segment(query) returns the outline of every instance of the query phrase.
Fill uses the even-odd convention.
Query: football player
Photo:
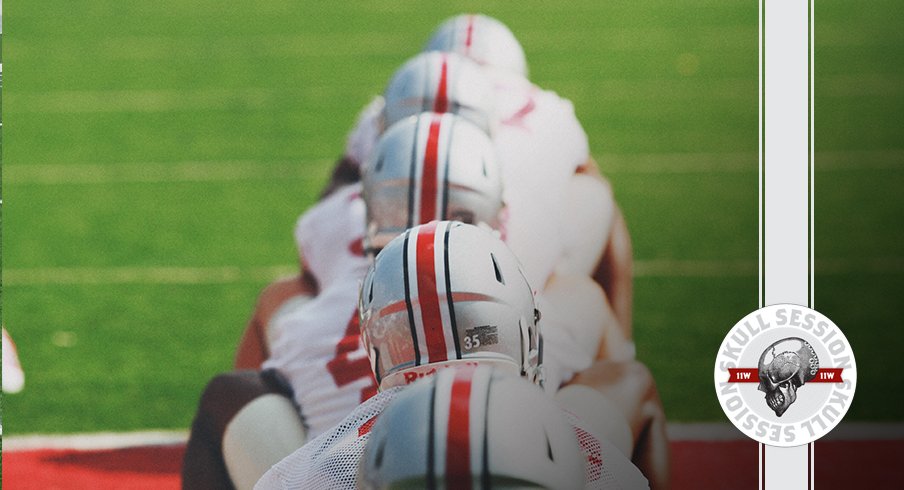
[[[435,376],[416,382],[399,394],[375,420],[362,456],[358,474],[359,488],[373,490],[404,487],[433,488],[531,488],[583,489],[585,485],[585,462],[575,432],[555,402],[532,384],[516,376],[481,366],[476,368],[463,367],[438,371]],[[640,484],[643,477],[634,468]]]
[[[600,286],[622,334],[601,345],[597,358],[630,359],[634,356],[632,327],[633,279],[632,244],[625,220],[615,201],[610,184],[601,175],[590,153],[586,134],[576,117],[571,102],[529,82],[523,49],[511,31],[498,20],[482,15],[459,15],[445,21],[436,29],[424,48],[425,52],[437,51],[461,55],[480,63],[492,84],[493,119],[489,125],[506,183],[504,198],[510,215],[507,224],[507,243],[521,260],[532,283],[544,290],[555,277],[589,275]],[[374,144],[366,142],[368,137],[378,137],[382,119],[392,102],[388,91],[384,98],[375,99],[364,112],[349,140],[348,154],[359,156],[346,159],[348,174]],[[424,91],[416,99],[429,101],[438,95],[437,85],[429,83],[422,85],[401,85],[403,89]],[[438,76],[420,78],[436,81]]]
[[[427,49],[443,48],[452,52],[426,52],[410,60],[396,73],[383,95],[364,110],[349,138],[343,174],[353,176],[361,172],[356,165],[365,159],[382,127],[394,118],[425,107],[457,112],[491,131],[503,170],[508,215],[506,240],[525,265],[530,280],[548,290],[547,298],[569,298],[582,275],[591,276],[605,292],[599,311],[614,313],[605,322],[619,325],[619,333],[601,331],[588,322],[566,322],[576,331],[570,335],[573,346],[600,346],[589,358],[632,359],[634,352],[631,330],[632,265],[630,237],[608,184],[598,174],[596,164],[589,155],[585,133],[575,117],[570,102],[538,88],[521,76],[526,72],[523,52],[511,32],[503,24],[484,16],[459,16],[441,25]],[[238,350],[236,368],[257,368],[267,354],[266,329],[270,319],[293,294],[314,294],[317,282],[309,262],[300,277],[277,282],[264,291]],[[303,216],[295,233],[303,263],[305,246],[320,237],[303,229]],[[488,74],[480,74],[454,53],[458,45],[460,51],[487,65]],[[595,294],[594,287],[585,284],[583,295]],[[575,367],[588,364],[573,358]]]
[[[562,410],[553,399],[524,379],[484,366],[440,370],[435,376],[417,382],[401,392],[375,420],[365,447],[358,476],[360,489],[413,488],[491,488],[502,489],[529,488],[572,489],[610,487],[633,489],[647,488],[647,483],[640,471],[604,439],[599,439],[573,415]],[[606,454],[605,465],[601,457]]]
[[[381,392],[355,409],[348,417],[278,463],[264,475],[255,488],[356,488],[358,461],[367,443],[372,422],[394,398],[404,395],[407,385],[447,369],[465,366],[485,366],[538,383],[543,383],[543,343],[533,294],[516,258],[501,241],[476,227],[454,222],[434,222],[410,229],[389,243],[379,254],[361,286],[359,307],[362,339]],[[581,446],[587,457],[588,488],[637,488],[630,485],[643,480],[627,460],[629,454],[641,461],[645,460],[634,453],[646,453],[666,440],[650,438],[650,433],[664,430],[664,416],[654,388],[638,399],[608,400],[609,394],[639,390],[637,374],[645,371],[636,361],[626,361],[623,365],[641,367],[624,369],[591,387],[585,385],[579,397],[556,395],[562,408],[572,413],[589,415],[593,420],[574,429],[587,435]],[[667,458],[663,469],[640,468],[657,476],[666,486]],[[468,436],[468,431],[447,426],[446,435],[459,438]],[[487,430],[505,431],[504,420],[494,419]],[[437,406],[448,407],[446,399],[436,398]],[[643,421],[636,428],[628,422],[635,419]]]
[[[383,135],[361,184],[345,186],[332,193],[302,219],[306,237],[319,237],[305,246],[306,258],[318,276],[319,294],[296,308],[286,308],[270,322],[269,335],[270,354],[261,371],[238,371],[217,376],[208,384],[201,398],[184,459],[183,482],[187,488],[205,488],[233,484],[246,489],[274,462],[332,425],[377,391],[364,351],[359,342],[357,306],[358,284],[370,263],[363,253],[364,248],[377,249],[410,226],[435,219],[456,218],[491,229],[499,228],[503,210],[501,178],[489,138],[480,128],[453,114],[424,113],[401,120]],[[273,438],[268,430],[278,431],[281,437]],[[361,241],[366,228],[367,244]],[[349,243],[347,236],[358,237]]]
[[[424,112],[449,113],[457,114],[489,133],[495,115],[492,97],[492,84],[481,68],[471,60],[453,53],[428,52],[416,55],[396,71],[384,90],[384,95],[376,98],[363,110],[347,140],[345,154],[335,168],[332,177],[318,203],[299,218],[294,233],[301,263],[300,274],[274,281],[262,291],[236,352],[235,368],[240,369],[258,369],[269,355],[270,329],[277,318],[312,299],[322,287],[323,278],[334,274],[329,269],[338,263],[333,259],[356,260],[352,257],[337,257],[334,252],[322,253],[324,248],[335,248],[337,241],[360,256],[361,227],[355,226],[344,229],[336,229],[331,217],[335,213],[356,214],[354,209],[343,210],[332,204],[330,213],[325,213],[323,200],[334,192],[359,182],[363,165],[371,155],[378,139],[387,128],[407,117]],[[346,198],[345,203],[355,202]]]
[[[621,352],[600,353],[600,357],[633,358],[633,349],[631,327],[633,258],[628,230],[608,183],[599,173],[597,164],[590,154],[586,135],[575,115],[571,102],[530,82],[523,49],[511,31],[501,22],[488,16],[467,14],[453,17],[440,24],[427,42],[425,50],[438,50],[463,54],[484,66],[493,82],[499,124],[494,137],[507,188],[506,201],[512,215],[508,225],[509,245],[523,263],[547,264],[535,272],[527,271],[532,284],[539,285],[553,277],[573,272],[589,273],[603,289],[626,340]]]

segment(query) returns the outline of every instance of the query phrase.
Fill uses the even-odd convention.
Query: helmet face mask
[[[379,249],[410,227],[434,220],[461,218],[474,224],[495,229],[500,227],[503,208],[501,174],[492,143],[487,135],[464,118],[451,114],[422,113],[399,121],[382,136],[362,174],[362,192],[366,207],[365,248],[369,250]]]
[[[443,368],[465,364],[489,364],[537,383],[543,382],[540,372],[540,335],[537,325],[533,293],[525,278],[515,257],[499,239],[477,227],[455,222],[435,222],[413,228],[391,242],[380,252],[362,284],[359,308],[363,343],[369,355],[375,376],[381,388],[407,384]]]

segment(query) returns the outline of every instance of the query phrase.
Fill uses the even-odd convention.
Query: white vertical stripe
[[[806,490],[808,486],[808,480],[810,473],[808,465],[809,445],[805,445],[790,447],[776,447],[766,445],[765,450],[765,462],[766,466],[764,488],[766,490]]]
[[[765,119],[764,176],[765,199],[764,306],[781,303],[808,305],[809,296],[808,195],[809,164],[808,23],[808,4],[806,0],[766,0],[765,17],[765,78],[764,115]]]
[[[447,297],[444,255],[444,237],[449,225],[449,222],[440,222],[437,226],[434,241],[434,265],[436,272],[436,285],[437,297],[442,325],[442,332],[445,342],[447,359],[456,359],[455,342],[451,327],[452,324],[448,304]]]
[[[436,182],[435,209],[436,215],[430,219],[441,220],[445,218],[442,215],[443,208],[444,184],[443,186],[445,169],[447,163],[448,149],[451,139],[452,116],[447,114],[442,116],[438,133],[436,171]]]
[[[432,361],[430,360],[426,340],[426,335],[422,318],[422,309],[420,303],[420,294],[418,288],[417,248],[419,237],[417,231],[413,231],[409,233],[408,249],[407,251],[408,267],[409,296],[413,313],[415,332],[417,336],[417,343],[420,355],[420,364],[423,365]]]
[[[761,150],[762,222],[761,253],[761,307],[779,303],[810,305],[811,253],[809,242],[810,197],[808,191],[810,172],[810,143],[808,118],[810,114],[809,29],[809,2],[805,0],[763,0],[760,6],[764,22],[761,34],[762,65],[761,80],[761,119],[764,124]],[[789,448],[765,447],[765,475],[759,486],[769,490],[807,488],[809,473],[808,457],[809,450],[807,445]]]
[[[424,117],[419,117],[415,142],[416,148],[415,154],[416,160],[411,164],[415,166],[413,190],[414,188],[414,210],[412,218],[412,222],[415,226],[426,222],[421,215],[421,202],[424,161],[426,154],[430,128],[432,119],[426,116]]]

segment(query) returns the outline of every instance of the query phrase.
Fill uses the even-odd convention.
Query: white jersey
[[[377,417],[404,387],[395,387],[382,392],[361,405],[329,431],[322,434],[288,456],[268,470],[255,485],[255,490],[298,489],[315,490],[356,489],[360,461],[366,447],[372,425]],[[618,489],[631,490],[649,488],[646,479],[634,465],[611,444],[594,436],[576,417],[565,411],[566,417],[573,427],[585,459],[586,489]]]
[[[553,271],[563,249],[560,237],[559,222],[564,213],[564,198],[567,184],[577,169],[589,160],[589,148],[586,134],[576,118],[572,104],[553,92],[540,89],[525,78],[494,70],[488,70],[494,80],[500,121],[493,134],[494,145],[503,170],[504,200],[508,209],[508,220],[506,224],[506,242],[523,264],[528,281],[536,288],[541,289]]]
[[[366,221],[364,201],[361,196],[361,184],[357,183],[341,187],[306,211],[298,220],[294,231],[294,235],[303,267],[315,277],[321,290],[328,288],[339,278],[344,277],[349,271],[367,267],[369,262],[364,255],[363,242]]]
[[[342,188],[322,201],[303,216],[299,223],[302,241],[305,245],[304,264],[316,273],[321,287],[318,295],[310,300],[280,309],[269,322],[268,330],[277,333],[270,338],[270,357],[261,365],[264,369],[275,368],[287,378],[294,391],[294,398],[310,438],[333,426],[362,402],[376,393],[376,385],[366,353],[360,341],[357,307],[359,285],[370,263],[363,255],[360,245],[363,232],[364,212],[358,184]]]
[[[522,77],[503,71],[488,69],[494,81],[497,98],[497,111],[502,115],[493,135],[494,144],[503,172],[504,199],[508,213],[505,229],[505,242],[522,263],[528,282],[538,293],[538,304],[543,305],[543,291],[568,250],[562,238],[568,236],[569,202],[566,196],[576,171],[590,159],[588,139],[574,112],[572,103],[551,91],[543,90]],[[544,364],[548,389],[552,391],[574,374],[590,366],[595,358],[599,342],[574,342],[576,332],[586,326],[572,322],[558,322],[553,310],[541,308],[545,347]],[[608,231],[614,204],[593,212],[607,212],[611,216],[599,216],[597,222]]]
[[[552,92],[542,90],[522,77],[492,72],[501,119],[493,131],[494,145],[502,165],[505,199],[508,214],[504,239],[523,265],[529,283],[541,293],[564,250],[561,225],[565,209],[564,195],[569,181],[577,168],[589,159],[589,149],[586,135],[576,117],[571,103]],[[325,428],[316,420],[333,420],[346,414],[355,406],[348,395],[341,404],[330,396],[324,384],[334,379],[312,381],[315,371],[322,374],[324,361],[331,360],[327,347],[319,343],[341,338],[355,303],[349,299],[344,303],[337,296],[357,297],[358,283],[367,267],[366,259],[359,254],[365,223],[364,205],[360,195],[360,184],[341,188],[302,215],[296,227],[295,236],[304,267],[316,278],[323,294],[340,279],[347,291],[337,292],[292,314],[280,315],[271,324],[270,331],[282,332],[280,325],[299,323],[317,332],[317,342],[312,342],[303,329],[286,329],[299,332],[284,339],[287,344],[297,339],[300,345],[285,349],[286,353],[266,364],[278,367],[296,387],[296,398],[311,431]],[[546,366],[550,389],[573,373],[589,366],[596,351],[596,345],[575,351],[565,336],[548,332]],[[354,161],[365,162],[376,143],[382,98],[377,96],[361,113],[349,137],[347,151],[354,151]],[[313,417],[322,407],[330,412],[331,418]],[[359,346],[352,357],[359,362],[364,353]],[[316,311],[317,325],[303,318]],[[311,390],[311,385],[318,387],[316,396],[303,396]],[[277,354],[280,342],[272,342],[270,351]],[[300,358],[315,356],[309,363]],[[361,272],[348,272],[359,266]]]

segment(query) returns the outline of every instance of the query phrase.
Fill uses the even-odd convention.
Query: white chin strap
[[[227,426],[223,438],[222,449],[227,471],[237,490],[252,489],[260,477],[275,464],[306,443],[306,433],[296,408],[288,398],[274,394],[268,394],[254,400],[240,410]]]

